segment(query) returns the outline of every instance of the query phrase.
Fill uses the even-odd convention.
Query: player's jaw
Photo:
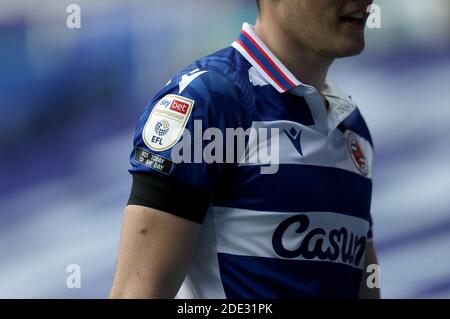
[[[344,1],[342,8],[335,17],[335,22],[336,26],[335,31],[336,50],[337,48],[336,57],[349,56],[361,53],[365,46],[364,31],[369,14],[367,11],[368,6],[373,2],[364,0],[362,1],[347,0],[349,1]]]
[[[322,56],[329,58],[335,58],[355,55],[361,53],[365,46],[364,35],[364,29],[368,17],[367,8],[374,0],[283,0],[278,2],[280,15],[284,22],[284,28],[296,40],[300,47],[306,47]]]

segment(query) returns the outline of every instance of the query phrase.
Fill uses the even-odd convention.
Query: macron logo
[[[297,151],[302,157],[303,155],[303,154],[301,146],[301,142],[300,142],[302,130],[300,129],[297,130],[296,128],[292,127],[288,132],[285,128],[284,131]]]

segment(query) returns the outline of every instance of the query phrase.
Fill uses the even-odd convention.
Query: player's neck
[[[311,85],[320,91],[324,88],[325,82],[329,68],[334,59],[320,56],[319,54],[297,44],[278,25],[270,25],[266,22],[263,23],[258,19],[254,29],[258,36],[272,52],[289,70],[298,80],[305,84]]]

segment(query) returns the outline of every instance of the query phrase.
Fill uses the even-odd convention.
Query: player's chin
[[[358,55],[365,50],[365,41],[363,36],[361,37],[345,37],[335,42],[334,52],[334,56],[337,58],[353,56]]]

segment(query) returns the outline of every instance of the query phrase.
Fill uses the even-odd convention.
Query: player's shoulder
[[[219,119],[224,113],[228,113],[234,120],[241,117],[240,114],[251,108],[252,102],[251,90],[248,79],[244,77],[248,71],[248,67],[235,49],[232,46],[203,57],[195,61],[180,71],[173,77],[169,81],[160,91],[155,94],[149,106],[152,106],[164,100],[168,95],[170,99],[179,98],[188,100],[194,107],[194,116],[212,116]]]
[[[248,89],[248,81],[245,81],[245,71],[246,66],[234,48],[230,46],[201,58],[195,61],[176,74],[169,82],[163,90],[167,91],[170,90],[175,91],[177,87],[179,95],[184,92],[189,95],[195,95],[202,100],[208,100],[217,97],[221,98],[226,97],[237,99]]]
[[[172,77],[160,91],[155,94],[145,110],[139,125],[144,125],[145,118],[149,118],[151,113],[170,113],[184,119],[184,125],[191,126],[194,120],[202,120],[206,127],[215,127],[247,125],[248,119],[252,109],[252,97],[248,87],[248,81],[241,75],[245,73],[245,66],[239,58],[234,48],[230,47],[198,59]]]
[[[235,85],[239,89],[248,89],[249,82],[248,79],[248,70],[250,65],[234,47],[230,46],[225,48],[204,57],[195,62],[197,64],[209,69],[218,75],[222,76]]]

